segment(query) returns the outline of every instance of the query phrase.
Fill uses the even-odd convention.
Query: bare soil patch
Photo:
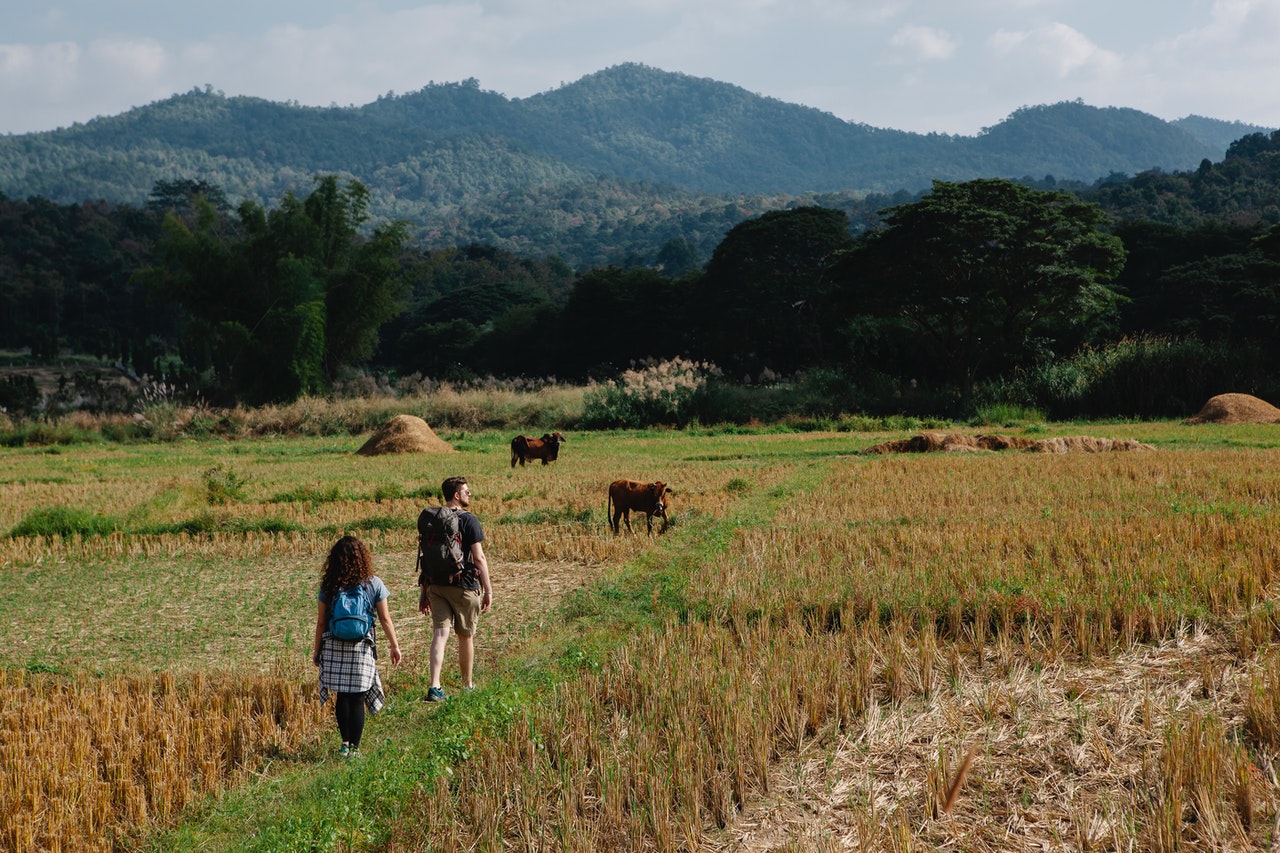
[[[1212,397],[1204,405],[1199,413],[1185,422],[1189,424],[1235,424],[1244,423],[1253,424],[1280,423],[1280,409],[1254,396],[1240,393],[1227,393]]]
[[[604,565],[590,566],[567,562],[524,562],[495,564],[491,561],[491,578],[494,588],[494,600],[490,613],[482,617],[479,644],[506,654],[520,647],[531,637],[540,636],[564,596],[595,582],[604,570]]]
[[[491,609],[481,617],[476,637],[476,677],[483,681],[498,659],[529,654],[528,645],[539,642],[562,597],[596,582],[607,569],[605,564],[588,565],[566,561],[531,561],[509,562],[490,556],[489,563],[494,593]],[[431,638],[431,620],[417,611],[418,589],[411,580],[383,575],[389,585],[394,579],[392,609],[399,639],[405,655],[405,665],[414,672],[426,672]],[[456,645],[451,644],[446,656],[446,683],[451,683],[456,671]],[[388,557],[393,565],[411,565],[414,554],[407,552]],[[381,672],[389,687],[398,680],[399,673],[388,665]]]

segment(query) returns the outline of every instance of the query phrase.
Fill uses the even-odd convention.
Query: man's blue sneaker
[[[446,697],[442,688],[438,687],[430,687],[424,701],[431,702],[439,702],[444,701]]]

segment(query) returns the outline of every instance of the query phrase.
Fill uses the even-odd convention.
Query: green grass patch
[[[267,500],[268,503],[306,503],[312,505],[317,505],[342,502],[355,499],[349,491],[338,485],[322,486],[311,484],[306,484],[276,494]]]
[[[416,531],[416,518],[396,515],[374,515],[342,525],[326,525],[318,529],[317,533],[334,538],[350,533],[385,532],[399,530],[409,530]]]
[[[17,423],[12,429],[0,432],[0,446],[13,448],[35,446],[92,444],[103,443],[103,437],[99,432],[76,427],[69,424],[59,424],[37,421]]]
[[[524,525],[572,525],[591,526],[598,523],[592,509],[578,509],[563,507],[541,508],[522,513],[507,513],[496,519],[499,525],[515,524]]]
[[[188,519],[167,523],[140,526],[131,532],[147,535],[172,534],[197,535],[219,533],[298,533],[305,532],[309,529],[295,522],[276,518],[249,518],[220,516],[206,512]]]
[[[27,514],[9,533],[10,537],[23,537],[44,536],[48,537],[93,536],[105,536],[122,530],[122,523],[112,516],[85,509],[65,506],[37,509]]]

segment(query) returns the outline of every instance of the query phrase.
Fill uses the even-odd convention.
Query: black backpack
[[[458,585],[466,572],[460,527],[460,509],[443,506],[432,506],[423,510],[418,519],[419,545],[417,568],[419,572],[418,586],[437,585]]]

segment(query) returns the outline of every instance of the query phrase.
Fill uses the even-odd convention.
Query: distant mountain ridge
[[[198,89],[122,113],[54,131],[0,137],[0,192],[12,197],[40,196],[62,204],[94,199],[141,204],[157,180],[202,179],[221,187],[228,197],[274,204],[286,190],[307,190],[316,174],[336,173],[357,178],[370,189],[372,215],[408,219],[442,240],[484,237],[474,222],[492,222],[494,233],[515,233],[520,198],[557,196],[563,214],[552,226],[577,228],[573,198],[604,191],[618,198],[619,212],[663,203],[703,210],[728,198],[770,194],[919,192],[933,180],[1002,177],[1091,182],[1113,174],[1194,169],[1203,159],[1219,160],[1233,139],[1269,129],[1195,116],[1170,123],[1137,110],[1070,102],[1023,108],[975,136],[912,133],[849,122],[819,110],[754,94],[736,85],[625,63],[549,91],[519,100],[481,89],[477,80],[439,84],[356,107],[307,107]]]

